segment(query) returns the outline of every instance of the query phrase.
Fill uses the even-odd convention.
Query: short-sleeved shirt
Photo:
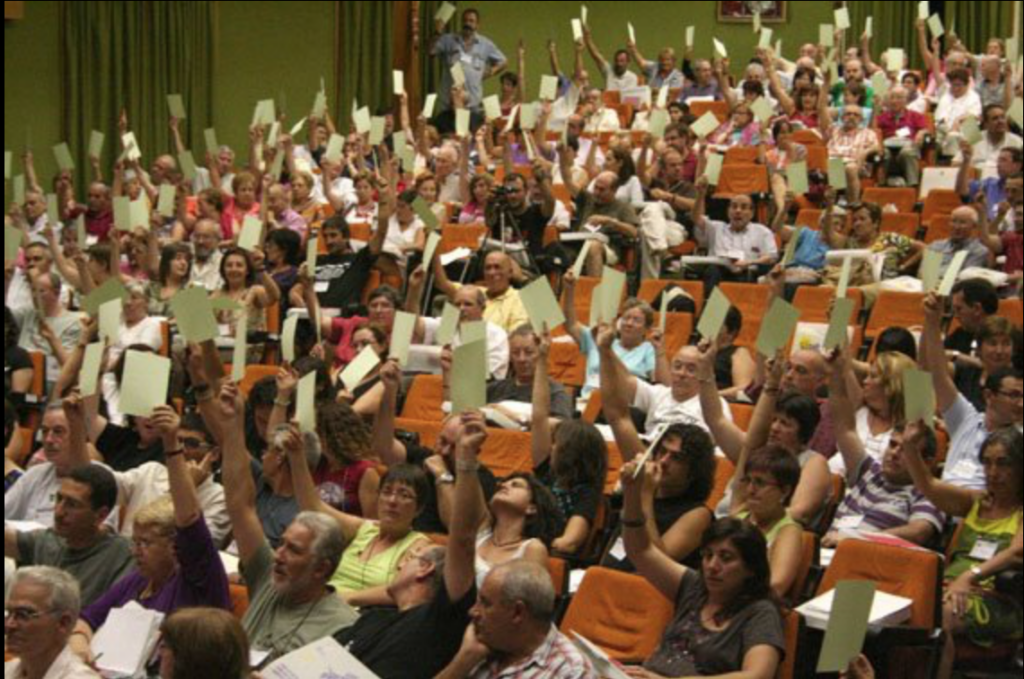
[[[704,419],[699,395],[681,402],[674,398],[671,388],[663,385],[653,385],[637,379],[637,387],[633,406],[646,414],[646,432],[650,434],[663,424],[693,424],[709,431]],[[732,414],[726,401],[721,399],[723,413],[731,422]]]
[[[619,91],[633,89],[639,86],[639,79],[636,74],[628,70],[620,77],[615,74],[614,67],[610,64],[606,64],[604,71],[604,75],[606,84],[605,91]]]
[[[1006,257],[1006,261],[1004,267],[1004,272],[1010,274],[1016,273],[1024,269],[1024,233],[1017,231],[1007,231],[1002,234],[1001,240]]]
[[[404,558],[410,547],[426,538],[421,533],[410,532],[406,537],[373,556],[367,562],[362,556],[365,551],[369,549],[381,534],[380,525],[376,522],[366,520],[360,528],[356,536],[345,550],[341,563],[331,580],[331,585],[343,595],[389,585],[400,570]]]
[[[501,670],[498,660],[490,660],[485,662],[470,673],[469,679],[599,679],[590,662],[581,652],[578,647],[556,628],[552,626],[548,635],[540,646],[527,658]]]
[[[845,528],[856,529],[862,526],[878,531],[885,531],[907,525],[912,522],[925,521],[932,525],[941,534],[945,519],[944,515],[912,485],[904,486],[892,484],[885,479],[880,461],[865,455],[859,468],[850,472],[848,481],[850,488],[837,511],[831,530]]]
[[[498,297],[487,296],[487,303],[483,314],[485,320],[499,327],[507,333],[511,334],[521,326],[529,323],[529,317],[524,307],[518,290],[510,288]]]
[[[134,563],[129,542],[123,537],[103,532],[94,544],[84,549],[76,550],[70,549],[64,539],[60,537],[52,529],[18,533],[19,566],[52,566],[66,571],[75,577],[80,584],[83,604],[87,606],[99,599],[111,586],[132,569]]]
[[[544,250],[544,234],[551,217],[544,217],[541,204],[534,203],[529,205],[523,213],[515,216],[518,229],[518,234],[506,220],[506,241],[510,243],[520,243],[519,236],[521,234],[532,255],[536,256],[542,254]],[[502,240],[502,226],[500,217],[497,210],[489,206],[486,215],[486,222],[491,233],[490,237],[495,240]]]
[[[883,140],[899,137],[913,141],[921,131],[928,129],[928,122],[925,115],[911,110],[905,110],[901,115],[887,110],[880,113],[876,118],[876,124],[882,134]],[[902,135],[899,133],[905,130]]]
[[[668,74],[663,74],[660,69],[660,64],[656,61],[648,61],[643,66],[644,73],[647,79],[648,85],[653,88],[667,87],[670,89],[682,89],[685,84],[685,77],[681,71],[673,68]]]
[[[683,576],[676,602],[676,614],[666,631],[656,652],[644,665],[647,670],[668,677],[725,675],[741,671],[746,654],[755,647],[766,646],[776,649],[781,660],[785,655],[785,638],[781,614],[774,604],[764,599],[747,605],[731,619],[724,630],[717,632],[708,631],[701,622],[701,608],[708,598],[701,574],[689,569]]]
[[[300,512],[296,497],[285,497],[274,494],[273,489],[263,477],[262,468],[259,462],[253,460],[250,464],[255,485],[257,490],[256,505],[256,510],[266,537],[272,548],[279,546],[285,532]]]
[[[244,566],[244,576],[250,596],[250,606],[242,622],[253,649],[270,652],[269,660],[273,660],[328,636],[332,636],[354,624],[357,618],[356,612],[332,591],[325,591],[324,596],[314,602],[293,606],[285,602],[273,583],[274,556],[269,545],[265,543]]]
[[[413,522],[413,529],[421,533],[432,534],[447,534],[448,529],[441,520],[435,484],[429,483],[424,508]],[[497,484],[494,474],[485,466],[481,464],[478,470],[478,477],[488,505],[496,490]],[[407,462],[413,465],[424,467],[426,460],[434,455],[433,451],[421,446],[410,446],[407,450]]]
[[[352,627],[335,636],[336,640],[344,646],[372,672],[382,679],[431,679],[443,670],[457,654],[470,619],[469,612],[476,600],[476,587],[472,587],[458,602],[451,602],[446,586],[441,586],[430,602],[404,612],[393,608],[377,608],[366,611]]]
[[[19,481],[4,496],[5,520],[12,520],[39,523],[47,527],[53,527],[56,499],[62,481],[57,475],[56,467],[50,462],[29,467]],[[105,522],[115,532],[117,527],[118,512],[112,511]],[[96,462],[92,462],[99,466],[106,466]]]
[[[441,95],[442,110],[450,109],[450,92],[454,84],[450,69],[457,63],[461,63],[465,78],[465,90],[468,109],[479,110],[482,106],[484,76],[489,69],[506,61],[506,57],[490,39],[475,34],[468,47],[460,34],[448,33],[439,38],[435,47],[435,55],[443,61]]]
[[[332,469],[330,463],[326,458],[322,458],[320,465],[314,472],[313,477],[321,499],[331,507],[347,514],[362,517],[365,509],[361,505],[359,492],[362,481],[367,471],[376,466],[373,462],[365,460],[347,464],[343,469]]]
[[[642,380],[651,380],[656,368],[656,353],[652,344],[646,341],[634,348],[628,350],[623,347],[619,339],[615,339],[612,349],[629,373]],[[584,397],[600,387],[600,354],[596,343],[589,328],[584,328],[580,335],[580,350],[586,359],[586,378],[582,392]]]
[[[529,403],[533,402],[532,383],[521,386],[513,376],[503,380],[492,382],[487,386],[487,403],[494,404],[509,401],[524,403]],[[564,420],[573,419],[573,404],[571,396],[560,383],[549,379],[550,399],[550,416]]]
[[[706,218],[704,231],[709,255],[715,257],[721,257],[736,259],[740,254],[745,261],[755,260],[769,255],[773,256],[778,254],[778,249],[774,235],[768,227],[758,223],[750,223],[742,231],[736,231],[727,223]]]
[[[1003,203],[1007,201],[1007,196],[1006,181],[996,176],[972,181],[969,186],[969,196],[974,200],[983,195],[986,200],[986,204],[990,206],[990,219],[994,220],[998,213],[999,206]],[[995,213],[991,212],[994,208]]]
[[[980,461],[980,452],[983,444],[990,433],[986,426],[984,412],[979,411],[964,397],[958,394],[957,399],[943,414],[950,438],[950,445],[943,473],[942,480],[948,483],[972,490],[984,491],[987,487],[984,471]]]
[[[967,251],[967,257],[962,268],[987,268],[989,256],[989,250],[976,238],[971,238],[965,241],[956,243],[950,239],[936,241],[930,244],[929,249],[942,254],[942,261],[939,275],[940,279],[944,277],[956,254],[961,251]]]
[[[104,462],[116,472],[125,472],[151,462],[164,463],[165,459],[162,440],[158,439],[148,446],[143,447],[139,434],[133,429],[123,427],[108,423],[103,432],[96,442],[96,447],[99,453],[103,456]]]
[[[92,605],[83,610],[81,617],[96,631],[104,625],[110,612],[114,609],[123,607],[130,602],[136,602],[144,608],[169,615],[181,608],[198,607],[212,607],[230,611],[231,605],[228,582],[224,567],[204,519],[200,517],[195,523],[176,532],[175,543],[176,555],[179,568],[159,590],[146,598],[141,597],[151,582],[136,569],[120,580]]]
[[[28,352],[19,346],[14,346],[4,350],[4,390],[5,398],[9,398],[11,393],[13,373],[23,370],[32,370],[34,366]]]
[[[900,276],[900,264],[908,259],[914,248],[914,241],[903,234],[889,232],[880,233],[869,249],[874,253],[884,255],[884,261],[882,271],[882,280],[889,280]]]
[[[321,307],[343,309],[351,304],[358,303],[369,278],[376,257],[367,247],[357,253],[348,253],[340,255],[325,255],[318,257],[314,284]]]

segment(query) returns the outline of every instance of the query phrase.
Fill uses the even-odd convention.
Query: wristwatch
[[[975,584],[979,583],[983,578],[983,572],[979,566],[973,566],[969,569]]]
[[[446,471],[441,475],[436,478],[435,483],[437,485],[447,485],[454,484],[455,478],[450,472]]]

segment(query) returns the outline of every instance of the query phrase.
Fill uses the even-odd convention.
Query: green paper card
[[[408,363],[409,353],[418,317],[414,314],[399,311],[396,315],[392,331],[389,355],[398,362],[399,366],[404,368]]]
[[[327,101],[325,92],[321,91],[316,94],[313,106],[311,110],[311,115],[317,119],[323,119],[327,109]]]
[[[13,180],[13,199],[16,204],[20,206],[23,206],[25,202],[26,184],[25,175],[16,175]]]
[[[159,215],[165,218],[170,218],[174,216],[176,207],[176,187],[171,184],[162,184],[159,190],[159,194],[157,211]]]
[[[1024,128],[1024,99],[1019,97],[1014,99],[1014,100],[1007,115],[1020,126]]]
[[[520,121],[520,128],[525,131],[531,131],[536,128],[537,120],[537,106],[535,102],[521,104],[519,123]]]
[[[699,334],[705,339],[713,341],[717,339],[725,322],[726,317],[732,305],[729,300],[717,286],[713,291],[705,306],[697,328]]]
[[[417,197],[412,204],[413,211],[422,222],[428,231],[437,231],[441,226],[440,222],[437,216],[434,212],[422,197]]]
[[[282,333],[282,357],[284,361],[290,364],[294,363],[296,359],[295,350],[295,341],[297,326],[299,319],[297,316],[288,316],[284,323]]]
[[[202,287],[193,287],[178,292],[171,300],[170,307],[176,321],[178,332],[189,342],[199,344],[219,337],[219,330],[217,322],[208,292]]]
[[[868,16],[866,20],[865,27],[865,33],[868,38],[869,39],[873,38],[873,16]]]
[[[466,80],[465,79],[465,72],[461,63],[457,62],[451,67],[450,72],[451,78],[452,76],[453,87],[465,87]]]
[[[300,429],[303,433],[313,433],[317,432],[315,406],[317,372],[311,372],[300,379],[297,390],[296,418]]]
[[[13,154],[9,151],[5,151],[5,181],[10,180],[11,178],[12,166]]]
[[[835,35],[834,36],[835,29],[833,25],[825,24],[819,25],[819,45],[829,48],[833,47],[835,43],[834,41]]]
[[[307,250],[306,263],[307,271],[311,276],[315,275],[318,252],[318,237],[310,237],[307,242]]]
[[[80,214],[75,221],[76,241],[79,245],[84,247],[86,243],[87,239],[85,220],[85,214]]]
[[[230,299],[222,297],[215,299],[211,299],[210,304],[212,309],[215,313],[220,312],[239,312],[243,309],[240,303]]]
[[[372,346],[367,346],[346,368],[341,375],[341,380],[347,390],[353,392],[358,385],[362,382],[364,378],[380,364],[380,358]]]
[[[166,96],[171,117],[180,121],[187,119],[187,116],[182,95],[178,94],[172,94]]]
[[[974,116],[969,116],[962,121],[960,128],[961,135],[964,141],[972,146],[980,142],[983,138],[983,136],[978,119]]]
[[[964,266],[968,252],[965,250],[957,252],[946,271],[944,276],[938,289],[937,294],[942,297],[949,297],[960,273]]]
[[[928,18],[928,26],[933,37],[934,38],[939,38],[945,35],[945,29],[940,15],[936,14]]]
[[[700,138],[703,139],[719,128],[721,124],[713,112],[708,111],[691,126],[691,131]]]
[[[182,175],[186,181],[192,182],[195,180],[197,171],[195,161],[192,152],[187,150],[180,153],[178,157]]]
[[[150,417],[155,408],[166,404],[171,366],[170,359],[146,352],[126,351],[124,376],[122,382],[120,407],[123,414],[138,417]]]
[[[238,247],[249,252],[253,252],[259,245],[262,237],[263,224],[259,217],[252,215],[247,215],[244,220],[238,240]]]
[[[341,162],[344,150],[345,138],[338,134],[333,134],[329,140],[325,156],[330,163],[337,164]]]
[[[371,131],[372,121],[368,106],[357,110],[353,113],[353,123],[358,134],[367,134]]]
[[[789,186],[789,190],[795,195],[800,196],[807,194],[809,191],[808,167],[805,161],[791,163],[787,168],[787,181]]]
[[[539,95],[539,99],[547,101],[553,101],[557,98],[558,84],[558,80],[557,76],[547,75],[542,76]]]
[[[535,332],[539,335],[543,332],[545,324],[551,333],[558,327],[565,323],[565,317],[547,278],[543,275],[520,291],[520,298],[528,314]]]
[[[850,664],[862,651],[868,628],[868,624],[876,590],[876,583],[868,581],[839,581],[835,589],[829,621],[817,667],[817,674],[825,674],[845,672]]]
[[[579,254],[575,262],[572,270],[577,280],[582,276],[583,270],[589,253],[590,247],[593,241],[584,241]]]
[[[79,383],[80,393],[83,398],[92,396],[97,393],[104,347],[103,342],[97,342],[87,346],[84,352],[82,366],[79,375]]]
[[[260,102],[257,106],[254,117],[253,126],[268,126],[273,124],[277,117],[275,103],[273,99],[269,99]]]
[[[755,34],[762,30],[761,12],[754,11],[752,19],[752,27]]]
[[[471,119],[471,112],[467,109],[458,109],[456,112],[456,135],[460,138],[465,138],[470,135]]]
[[[762,27],[760,32],[759,49],[770,49],[772,44],[773,30],[767,27]]]
[[[939,286],[941,269],[943,258],[943,254],[929,248],[925,250],[920,267],[920,276],[923,286],[923,290],[926,294],[932,292]]]
[[[384,141],[386,129],[386,119],[383,117],[375,117],[371,119],[371,126],[369,138],[369,146],[374,147],[378,146]]]
[[[204,131],[205,144],[207,152],[216,159],[220,148],[217,138],[215,128],[209,128]]]
[[[855,307],[855,301],[848,298],[839,298],[835,300],[824,342],[825,351],[831,351],[838,347],[845,347],[849,341],[848,329],[852,319]]]
[[[117,278],[111,278],[106,283],[95,289],[82,300],[82,309],[91,316],[97,316],[100,306],[114,299],[122,301],[127,297],[127,292],[123,284]]]
[[[801,316],[801,311],[783,300],[776,298],[773,303],[762,323],[756,345],[758,352],[767,358],[772,358],[789,343]]]
[[[848,186],[845,161],[841,158],[829,158],[828,167],[828,178],[829,186],[838,191],[846,190]]]
[[[236,332],[234,340],[232,367],[232,381],[239,384],[244,379],[246,371],[246,364],[248,349],[248,316],[245,314],[241,314],[236,323]]]
[[[618,314],[626,284],[626,274],[610,267],[605,267],[601,285],[602,293],[599,301],[600,307],[599,322],[614,323]]]
[[[452,405],[452,413],[456,415],[473,410],[478,410],[486,405],[487,344],[480,341],[461,345],[453,351],[453,362],[450,379],[450,393]]]
[[[695,26],[687,26],[685,34],[685,44],[688,49],[694,47],[695,33]]]
[[[68,144],[66,143],[62,143],[53,147],[53,151],[56,162],[60,170],[70,172],[74,171],[75,167]]]
[[[486,322],[481,321],[461,323],[460,336],[461,344],[471,344],[477,342],[487,343]]]
[[[635,29],[631,22],[627,22],[627,30],[630,42],[634,44],[636,43],[636,36]]]
[[[843,7],[834,11],[835,20],[835,26],[836,30],[843,31],[848,30],[851,26],[849,11],[847,7]]]
[[[728,59],[728,53],[726,48],[724,44],[716,38],[713,38],[714,49],[716,54],[723,59]]]
[[[112,344],[117,342],[119,337],[123,310],[123,301],[115,299],[107,302],[100,306],[98,314],[98,333],[100,338]]]
[[[772,118],[774,114],[771,104],[763,97],[759,97],[751,106],[750,109],[757,119],[763,123],[769,122]]]
[[[936,399],[932,375],[928,372],[912,368],[904,371],[903,379],[905,418],[907,423],[912,423],[922,419],[929,428],[934,429],[934,424],[936,409]]]
[[[804,227],[799,227],[791,236],[788,242],[780,263],[783,268],[787,268],[792,264],[798,243],[804,229]]]
[[[53,194],[46,195],[47,211],[47,220],[48,224],[56,229],[60,225],[59,206],[57,196]]]
[[[440,326],[436,334],[436,343],[440,346],[446,346],[451,344],[457,331],[460,318],[460,313],[459,309],[450,303],[446,302],[442,314]]]
[[[130,223],[132,232],[138,229],[149,231],[150,227],[150,218],[148,202],[145,196],[141,196],[140,198],[130,203]]]
[[[17,260],[19,256],[23,239],[23,232],[19,229],[6,223],[4,228],[5,232],[4,240],[5,250],[5,263]]]
[[[902,71],[906,62],[905,57],[905,53],[903,49],[895,48],[890,48],[886,53],[887,70],[890,72],[897,72]]]
[[[429,235],[426,243],[421,268],[428,273],[431,269],[436,251],[442,239],[441,235],[438,231],[434,230]]]
[[[926,0],[921,0],[918,4],[918,18],[922,20],[927,20],[930,15],[930,3]]]
[[[436,92],[427,95],[423,108],[422,114],[428,120],[433,117],[435,106],[436,108],[437,96]]]
[[[443,24],[447,24],[456,13],[456,8],[451,2],[444,2],[438,10],[435,16],[435,19]]]
[[[654,110],[650,113],[649,124],[649,132],[653,139],[663,139],[665,131],[670,121],[668,111],[660,108]]]
[[[852,270],[852,257],[846,257],[843,262],[836,294],[837,298],[844,298],[847,296]]]
[[[500,100],[497,95],[493,95],[484,99],[482,103],[485,111],[485,116],[488,121],[496,120],[502,117]]]
[[[393,94],[396,96],[402,96],[405,92],[404,72],[400,70],[393,70]]]
[[[714,186],[718,185],[724,163],[724,155],[716,153],[712,153],[708,155],[703,175],[707,177],[709,185]]]

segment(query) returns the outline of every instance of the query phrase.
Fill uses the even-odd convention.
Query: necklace
[[[522,537],[520,537],[517,539],[506,542],[499,542],[496,537],[497,536],[492,535],[491,542],[493,546],[499,549],[507,549],[516,546],[521,545],[524,541]]]

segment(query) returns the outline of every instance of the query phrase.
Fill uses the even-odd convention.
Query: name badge
[[[975,544],[969,556],[970,559],[984,562],[993,559],[999,551],[999,543],[989,540],[979,539]]]
[[[620,537],[614,544],[609,553],[612,557],[619,561],[624,561],[627,559],[627,555],[624,543],[624,539]]]
[[[470,66],[474,66],[474,59],[472,55],[468,53],[462,53],[460,57],[460,61],[464,64]]]

